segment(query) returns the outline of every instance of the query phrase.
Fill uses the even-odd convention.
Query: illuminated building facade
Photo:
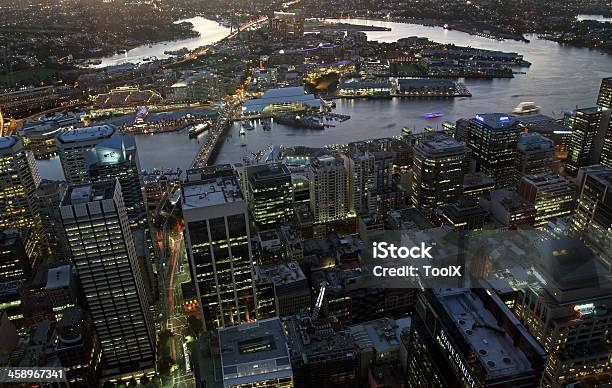
[[[62,365],[66,370],[66,379],[70,387],[87,388],[97,386],[98,369],[100,363],[101,353],[100,344],[96,333],[93,328],[91,315],[87,312],[77,307],[71,307],[65,311],[61,319],[58,323],[55,329],[57,334],[57,355]]]
[[[518,192],[522,197],[534,205],[536,212],[534,226],[536,229],[543,228],[548,222],[560,217],[565,217],[573,214],[575,206],[575,191],[570,182],[565,178],[556,173],[551,173],[524,176],[519,183]]]
[[[612,77],[602,79],[601,85],[597,100],[597,105],[603,108],[612,109]]]
[[[496,188],[510,187],[516,184],[517,145],[520,132],[518,121],[513,117],[505,114],[493,113],[491,114],[479,114],[470,120],[469,128],[468,145],[471,149],[480,171],[490,176],[495,182]]]
[[[45,235],[46,241],[46,246],[50,254],[57,258],[68,258],[67,244],[59,212],[60,203],[65,193],[67,187],[64,181],[54,181],[43,179],[37,188],[36,195],[38,206],[38,210],[41,218],[42,230]]]
[[[101,142],[85,153],[85,163],[87,167],[88,179],[92,182],[97,182],[117,178],[121,186],[121,190],[130,223],[133,227],[142,226],[146,223],[146,210],[143,189],[144,184],[140,174],[141,170],[134,135],[117,135]]]
[[[266,164],[250,166],[245,168],[247,179],[247,200],[250,212],[257,226],[262,229],[269,228],[280,225],[291,220],[293,215],[292,202],[293,197],[291,173],[285,165],[281,163],[275,163],[271,164]]]
[[[602,118],[602,113],[601,109],[597,107],[590,108],[578,109],[573,119],[573,123],[572,128],[573,130],[566,167],[566,171],[571,175],[575,176],[580,168],[591,164],[592,153],[594,145],[600,126]]]
[[[612,117],[608,122],[608,126],[605,132],[605,136],[603,140],[603,144],[600,159],[600,163],[612,169]]]
[[[23,243],[21,234],[19,229],[12,228],[0,230],[0,283],[18,280],[26,280],[31,276],[32,270],[30,262]]]
[[[487,175],[481,172],[474,173],[469,173],[464,175],[463,186],[463,191],[462,198],[468,202],[478,202],[478,198],[482,196],[486,195],[491,192],[495,189],[495,181]]]
[[[553,171],[555,163],[555,149],[554,142],[537,133],[522,133],[519,138],[518,147],[518,169],[519,177],[527,175],[542,174]]]
[[[149,305],[124,203],[119,182],[115,180],[73,186],[69,187],[61,204],[60,211],[70,250],[71,257],[80,278],[84,295],[91,312],[94,326],[99,338],[105,365],[105,373],[114,375],[126,372],[147,370],[155,365],[155,351],[153,323],[147,307]]]
[[[248,209],[235,177],[231,176],[205,180],[192,180],[182,185],[181,203],[186,226],[185,241],[190,262],[191,273],[196,285],[196,292],[200,303],[201,315],[207,330],[231,326],[256,319],[255,294],[253,279],[253,265],[250,230],[248,220]]]
[[[116,130],[115,126],[109,125],[98,126],[79,128],[64,132],[57,136],[56,140],[56,144],[65,178],[68,184],[78,184],[88,182],[88,172],[85,160],[85,154],[97,144],[112,137]]]
[[[317,158],[313,158],[309,167],[310,197],[310,207],[316,223],[322,223],[346,219],[348,212],[348,194],[347,190],[348,182],[346,170],[342,161],[332,156],[327,155]]]
[[[222,329],[218,331],[223,388],[293,388],[292,368],[286,336],[278,318],[271,318]]]
[[[541,288],[528,287],[515,306],[515,312],[525,326],[549,354],[542,380],[542,386],[553,387],[566,387],[573,383],[584,383],[587,387],[589,382],[599,383],[605,386],[612,380],[612,363],[610,359],[612,348],[609,338],[612,322],[612,311],[609,307],[612,302],[610,291],[611,285],[605,277],[605,272],[588,248],[577,239],[565,238],[545,241],[540,248],[541,265],[537,269],[546,281],[546,286]]]
[[[455,202],[460,198],[463,188],[463,167],[466,156],[466,146],[449,137],[443,135],[429,139],[425,139],[415,146],[415,150],[411,193],[412,205],[422,211],[427,217],[431,217],[438,206]]]
[[[258,302],[258,316],[260,319],[275,316],[283,317],[308,311],[312,303],[308,281],[298,263],[294,261],[287,261],[287,262],[255,267],[257,296]]]
[[[343,156],[344,165],[348,178],[348,202],[350,210],[359,214],[364,214],[373,211],[376,207],[376,203],[375,160],[374,154],[367,152],[350,152]]]
[[[40,178],[37,165],[31,152],[25,150],[21,139],[15,136],[0,137],[0,228],[14,227],[19,228],[32,228],[37,231],[40,227],[40,221],[37,208],[36,189],[40,182]]]
[[[612,169],[601,165],[580,168],[578,173],[579,195],[577,207],[572,222],[571,228],[574,233],[601,258],[608,267],[612,269],[612,261],[609,254],[612,250]]]
[[[483,289],[472,289],[453,288],[427,290],[419,295],[412,320],[409,344],[408,375],[409,386],[446,387],[498,387],[502,386],[523,387],[533,387],[538,385],[546,355],[544,350],[522,325],[516,325],[516,318],[500,298],[494,294],[490,295]]]

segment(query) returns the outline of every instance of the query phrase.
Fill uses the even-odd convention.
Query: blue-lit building
[[[144,225],[146,218],[146,208],[142,189],[144,185],[139,173],[140,167],[134,135],[116,135],[99,143],[85,153],[84,159],[89,179],[92,183],[117,178],[121,186],[121,190],[131,226]]]
[[[517,146],[520,132],[519,121],[510,115],[500,113],[478,114],[470,120],[469,127],[468,145],[471,149],[473,157],[477,164],[477,169],[494,179],[496,188],[510,187],[516,185],[517,173]]]

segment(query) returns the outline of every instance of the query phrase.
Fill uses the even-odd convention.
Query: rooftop
[[[410,318],[406,318],[395,320],[387,318],[379,319],[348,327],[361,349],[374,348],[378,354],[399,348],[401,331],[410,329]]]
[[[278,318],[271,318],[218,330],[222,372],[224,386],[236,385],[265,380],[274,377],[288,377],[292,375],[290,361],[285,334]]]
[[[103,139],[111,137],[115,132],[116,128],[111,125],[101,125],[99,126],[95,126],[79,128],[73,129],[69,131],[63,132],[57,137],[58,141],[65,144],[70,143]]]
[[[193,208],[220,205],[222,204],[243,201],[243,197],[238,185],[236,178],[232,177],[223,177],[215,179],[185,183],[182,187],[182,204],[184,208],[189,207]]]
[[[269,105],[282,104],[301,103],[313,107],[320,107],[320,101],[312,94],[305,94],[304,87],[298,86],[300,87],[275,88],[266,90],[260,98],[250,99],[243,104],[243,110],[249,112],[260,112]]]
[[[523,152],[527,151],[546,150],[554,150],[554,142],[538,133],[521,133],[519,139],[517,146],[518,150]]]
[[[80,185],[70,186],[66,192],[62,201],[62,206],[67,206],[80,204],[107,199],[112,199],[114,196],[116,181],[103,181],[101,182],[80,184]]]
[[[513,127],[518,124],[518,120],[513,116],[508,114],[502,113],[486,113],[484,114],[478,114],[470,121],[480,124],[484,125],[492,129],[504,129]]]
[[[9,150],[19,142],[21,140],[16,136],[3,136],[5,137],[0,137],[0,151],[3,150]]]
[[[293,261],[275,264],[259,268],[261,268],[259,275],[268,279],[275,285],[278,286],[306,280],[306,277],[297,262]]]
[[[57,267],[48,269],[48,276],[47,280],[46,289],[49,290],[68,287],[70,285],[72,274],[71,265],[65,265]]]
[[[506,331],[498,325],[498,319],[483,304],[482,300],[475,295],[468,289],[456,288],[434,289],[434,294],[467,343],[472,347],[473,353],[478,359],[489,377],[494,378],[526,372],[532,369],[531,364],[522,351],[515,345],[514,341]]]

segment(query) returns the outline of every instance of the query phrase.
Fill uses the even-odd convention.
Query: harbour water
[[[275,124],[270,131],[264,131],[259,123],[243,136],[239,135],[240,125],[235,123],[219,150],[217,162],[237,162],[270,144],[289,146],[300,145],[316,147],[378,137],[398,135],[404,126],[419,130],[428,125],[434,128],[446,120],[452,121],[484,112],[509,112],[521,101],[533,101],[542,108],[541,113],[556,116],[567,110],[594,105],[602,78],[612,76],[612,56],[592,49],[563,46],[551,41],[539,40],[534,34],[526,37],[532,42],[499,41],[471,35],[457,31],[446,30],[441,27],[427,27],[418,25],[357,19],[343,19],[349,23],[390,27],[391,31],[367,31],[368,39],[389,42],[409,36],[423,36],[438,42],[488,49],[517,52],[533,65],[529,68],[516,70],[526,74],[516,74],[514,79],[478,80],[462,80],[473,95],[471,98],[437,99],[337,100],[336,112],[350,115],[351,119],[342,123],[331,122],[335,127],[319,130],[298,129]],[[199,146],[197,139],[189,139],[187,132],[137,136],[137,144],[142,167],[146,169],[161,168],[188,167]],[[61,177],[61,169],[57,161],[42,161],[41,174],[53,178]],[[442,112],[444,116],[435,120],[425,120],[422,115],[427,112]],[[186,45],[177,42],[163,46],[167,50],[177,49]],[[221,34],[223,31],[208,30],[209,35]]]
[[[198,37],[166,42],[162,42],[150,45],[143,45],[127,51],[126,53],[118,53],[112,56],[100,58],[101,63],[91,67],[98,68],[127,63],[141,63],[145,58],[156,57],[159,59],[165,59],[171,57],[164,51],[172,51],[179,50],[185,47],[190,50],[217,42],[229,34],[230,29],[225,27],[214,21],[198,16],[192,18],[180,20],[174,23],[188,22],[192,23],[194,30],[200,33]]]

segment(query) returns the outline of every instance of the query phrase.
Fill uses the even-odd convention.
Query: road
[[[171,373],[170,378],[165,379],[165,387],[173,387],[190,388],[195,386],[195,381],[193,375],[188,369],[186,364],[185,345],[185,336],[188,330],[187,320],[183,312],[183,303],[181,284],[190,281],[189,267],[187,263],[187,257],[183,237],[183,228],[180,220],[175,217],[173,209],[167,216],[167,220],[162,229],[155,232],[157,246],[160,254],[159,272],[160,276],[159,280],[162,292],[160,307],[160,321],[162,328],[171,331],[174,335],[170,343],[170,355],[180,367]]]
[[[228,103],[219,113],[219,115],[208,131],[206,138],[200,149],[196,155],[191,165],[191,168],[197,168],[206,166],[214,152],[219,141],[230,127],[235,114],[235,111],[238,105],[234,103]]]

